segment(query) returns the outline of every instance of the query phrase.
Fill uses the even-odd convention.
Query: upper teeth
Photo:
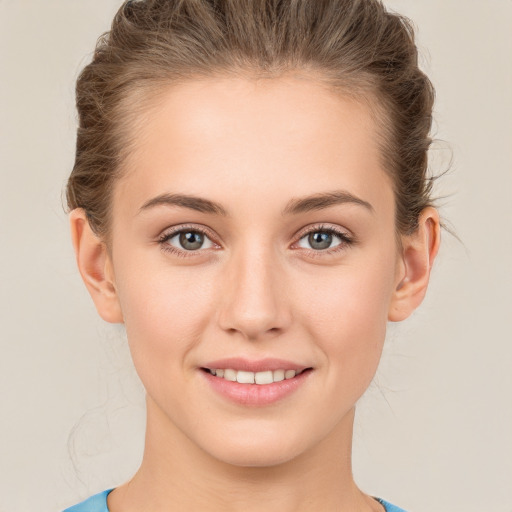
[[[293,370],[288,370],[280,369],[272,371],[271,370],[258,372],[254,372],[230,369],[209,369],[209,372],[212,374],[230,381],[247,384],[258,384],[262,385],[293,378],[300,372]]]

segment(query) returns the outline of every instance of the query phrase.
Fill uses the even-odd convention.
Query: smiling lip
[[[272,404],[288,396],[298,389],[306,380],[312,371],[310,367],[279,359],[267,359],[252,361],[240,358],[230,358],[209,362],[199,369],[209,385],[214,391],[230,401],[245,406],[259,407]],[[238,371],[253,372],[259,372],[281,370],[294,370],[298,373],[295,377],[280,381],[262,385],[254,384],[245,384],[224,379],[211,374],[208,370],[231,369]]]
[[[251,361],[243,358],[227,358],[206,363],[203,367],[209,369],[230,369],[253,372],[272,371],[281,369],[288,370],[293,370],[300,372],[308,367],[308,366],[297,364],[283,359],[269,358]]]

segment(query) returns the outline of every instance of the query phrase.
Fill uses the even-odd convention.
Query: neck
[[[361,511],[382,510],[378,504],[361,493],[353,481],[351,465],[351,452],[354,409],[350,411],[330,434],[312,449],[291,460],[276,465],[263,467],[240,467],[218,460],[201,449],[165,418],[161,410],[148,399],[148,417],[144,455],[140,469],[128,483],[118,488],[109,495],[108,502],[110,512],[127,512],[146,510],[157,512],[171,512],[184,510],[219,511],[237,511],[296,512],[316,510],[329,511]]]

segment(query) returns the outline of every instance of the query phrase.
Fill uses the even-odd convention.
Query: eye
[[[158,241],[163,251],[172,253],[180,257],[184,257],[193,256],[205,250],[220,247],[212,241],[208,233],[205,229],[194,226],[181,226],[178,230],[177,228],[164,232],[161,236]],[[347,233],[337,228],[320,225],[303,232],[296,245],[309,251],[313,257],[335,253],[344,249],[348,246],[354,243],[353,238]]]
[[[344,231],[331,227],[321,226],[317,226],[302,234],[300,239],[297,244],[300,247],[307,249],[311,249],[316,252],[322,252],[333,253],[339,251],[352,244],[354,240]]]
[[[161,236],[159,240],[162,250],[170,252],[183,257],[187,257],[189,253],[197,252],[201,249],[208,249],[216,247],[209,237],[206,231],[197,227],[181,227],[181,228],[166,232]]]

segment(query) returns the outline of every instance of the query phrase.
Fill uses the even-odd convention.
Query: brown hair
[[[273,77],[292,71],[312,71],[333,86],[368,102],[383,133],[380,143],[384,169],[392,176],[396,202],[396,224],[398,233],[414,232],[421,211],[430,204],[432,181],[427,175],[427,151],[431,143],[430,135],[434,90],[428,78],[419,68],[413,28],[408,18],[387,11],[380,0],[140,0],[125,2],[116,14],[110,31],[99,38],[92,62],[84,68],[77,81],[76,100],[79,117],[75,163],[67,185],[68,208],[84,208],[92,228],[100,236],[107,237],[112,187],[131,145],[130,135],[146,100],[168,84],[200,76],[235,74]]]

